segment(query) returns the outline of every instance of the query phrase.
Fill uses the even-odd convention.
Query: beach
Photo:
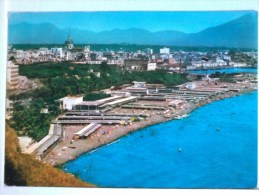
[[[225,93],[214,96],[208,99],[203,100],[197,103],[194,103],[190,101],[186,101],[184,105],[180,107],[176,108],[172,108],[167,110],[163,112],[155,110],[132,109],[128,109],[119,107],[114,109],[108,112],[115,113],[124,113],[145,114],[149,116],[138,122],[133,122],[129,125],[104,125],[90,135],[85,139],[73,140],[74,133],[78,131],[84,127],[84,125],[63,125],[62,127],[65,132],[65,136],[61,142],[48,152],[46,156],[42,158],[43,162],[50,164],[53,166],[58,166],[76,158],[80,155],[94,150],[102,146],[113,142],[124,136],[134,132],[145,127],[156,124],[166,122],[172,120],[176,120],[182,118],[174,116],[186,116],[194,110],[202,106],[217,100],[235,96],[240,94],[245,93],[256,90],[257,86],[256,84],[250,84],[244,83],[240,84],[232,83],[226,83],[204,82],[200,82],[202,87],[215,87],[216,84],[218,87],[223,86],[225,87],[239,89],[236,91],[229,91]],[[168,102],[154,101],[148,101],[149,104],[164,106],[166,106]],[[137,102],[145,104],[146,102],[142,100]]]

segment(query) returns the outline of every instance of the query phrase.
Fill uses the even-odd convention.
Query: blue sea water
[[[196,70],[188,71],[189,73],[200,74],[215,74],[217,72],[229,74],[234,73],[241,73],[245,72],[250,73],[257,73],[257,68],[224,68],[222,69],[203,70]]]
[[[163,123],[144,128],[120,139],[111,144],[102,147],[92,152],[82,155],[76,159],[65,164],[62,170],[74,174],[84,181],[88,181],[101,187],[159,188],[252,188],[256,187],[257,177],[257,91],[214,102],[198,109],[194,111],[186,118]]]

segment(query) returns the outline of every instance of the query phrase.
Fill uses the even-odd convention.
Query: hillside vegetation
[[[166,72],[166,70],[148,71],[137,72],[135,71],[127,71],[105,63],[98,65],[94,65],[82,64],[80,65],[67,62],[60,63],[39,63],[28,65],[19,65],[19,74],[26,76],[31,79],[39,78],[44,85],[42,88],[29,92],[18,95],[14,95],[9,98],[14,99],[20,99],[28,97],[41,98],[48,102],[49,102],[67,95],[74,95],[81,94],[86,95],[92,92],[108,88],[112,86],[119,86],[125,84],[129,84],[135,81],[143,81],[149,83],[165,84],[167,86],[177,85],[187,81],[185,75],[176,73],[172,74]]]
[[[99,65],[95,65],[81,64],[79,65],[67,62],[63,62],[61,63],[39,63],[28,65],[20,65],[19,74],[26,76],[31,79],[40,79],[44,86],[44,87],[18,94],[11,95],[9,98],[16,101],[13,111],[13,117],[8,123],[16,130],[19,136],[24,135],[29,136],[38,141],[48,134],[49,127],[51,120],[60,114],[59,103],[54,101],[68,95],[76,95],[80,94],[84,96],[84,100],[95,100],[109,96],[107,94],[99,93],[94,93],[100,90],[109,88],[112,86],[117,87],[124,84],[130,84],[134,81],[143,81],[150,83],[164,84],[168,86],[177,85],[187,81],[185,74],[172,74],[168,73],[164,70],[138,72],[128,71],[104,63]],[[41,108],[48,108],[49,114],[41,113],[41,112]]]
[[[30,155],[24,154],[21,153],[19,148],[18,141],[16,134],[16,132],[7,125],[6,130],[5,161],[5,178],[4,180],[6,185],[13,186],[13,185],[18,186],[46,186],[55,187],[53,186],[60,187],[94,187],[93,185],[84,182],[76,178],[72,174],[67,174],[47,164],[42,163],[42,162],[35,159]]]

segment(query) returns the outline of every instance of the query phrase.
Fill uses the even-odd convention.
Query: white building
[[[48,48],[43,48],[45,47],[41,48],[40,47],[39,52],[40,54],[45,55],[49,54],[49,52]]]
[[[145,86],[146,82],[141,82],[133,81],[134,87],[135,88],[145,88]]]
[[[73,106],[75,105],[83,102],[83,96],[68,96],[63,98],[62,98],[58,100],[60,103],[60,108],[63,110],[72,110]]]
[[[170,48],[167,48],[165,47],[160,49],[160,54],[170,54]]]
[[[63,58],[63,49],[61,48],[56,48],[58,47],[54,48],[51,48],[51,53],[55,54],[57,57]]]
[[[184,86],[189,89],[191,90],[196,89],[197,85],[196,87],[196,83],[192,82],[187,82],[189,83],[185,83]]]
[[[13,63],[12,61],[8,61],[7,64],[7,89],[17,89],[18,87],[19,81],[18,83],[19,71],[19,66],[14,64]]]
[[[156,70],[157,66],[157,64],[155,63],[148,63],[147,66],[147,70],[150,71]]]
[[[86,63],[91,64],[101,64],[103,62],[101,61],[89,61]]]
[[[64,52],[64,56],[65,60],[69,61],[67,60],[73,60],[73,56],[71,52],[67,50],[67,51]]]

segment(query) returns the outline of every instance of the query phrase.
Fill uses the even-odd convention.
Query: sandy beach
[[[120,108],[116,108],[108,112],[115,113],[123,113],[146,114],[150,116],[139,122],[134,122],[130,125],[103,125],[97,130],[85,139],[73,140],[74,133],[78,131],[84,127],[84,125],[63,125],[62,127],[65,132],[65,136],[63,140],[46,155],[42,160],[44,162],[50,164],[54,166],[62,165],[68,161],[76,158],[80,155],[84,153],[92,151],[102,146],[113,142],[126,135],[143,128],[144,127],[172,120],[176,120],[175,116],[182,116],[191,112],[199,107],[217,100],[235,96],[240,94],[245,93],[256,90],[257,86],[256,84],[249,85],[247,84],[221,83],[216,85],[218,87],[223,86],[233,87],[240,90],[238,92],[230,91],[199,102],[195,103],[189,101],[185,103],[182,107],[178,108],[171,108],[163,112],[155,110],[131,109]],[[162,102],[154,101],[148,101],[148,103],[154,105],[167,106],[166,100]],[[208,83],[209,87],[213,87],[213,83]],[[137,102],[145,104],[146,102],[141,100]],[[165,113],[166,114],[171,117],[165,117]],[[202,84],[204,88],[204,83],[202,83]]]

